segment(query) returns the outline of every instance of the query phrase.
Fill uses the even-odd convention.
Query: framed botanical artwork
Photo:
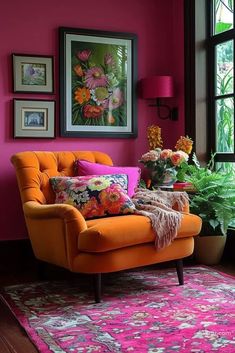
[[[55,101],[43,100],[34,100],[14,99],[14,138],[55,138]]]
[[[52,56],[45,56],[17,54],[12,54],[13,72],[13,88],[14,92],[37,93],[54,93],[54,65]]]
[[[100,31],[83,29],[67,28],[59,28],[60,44],[60,132],[62,136],[73,137],[104,137],[125,138],[136,137],[137,133],[136,94],[137,67],[136,60],[136,54],[137,38],[135,34]]]

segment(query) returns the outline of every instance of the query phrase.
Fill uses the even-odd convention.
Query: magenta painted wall
[[[60,0],[26,0],[22,1],[11,0],[2,2],[0,14],[0,78],[0,159],[1,163],[0,180],[1,195],[0,214],[0,239],[18,239],[25,238],[27,234],[24,223],[14,170],[10,162],[10,156],[16,152],[26,150],[100,150],[109,153],[116,165],[135,165],[141,154],[147,150],[146,126],[156,123],[161,126],[165,147],[173,147],[178,136],[184,133],[184,102],[183,23],[183,0],[121,0],[117,1],[107,0],[91,0],[87,1],[73,0],[66,1]],[[13,140],[12,135],[12,123],[13,119],[12,98],[19,98],[32,99],[36,98],[47,99],[55,99],[59,108],[58,71],[58,30],[59,26],[136,33],[138,37],[138,79],[153,74],[173,74],[177,93],[170,103],[179,107],[179,122],[161,121],[157,119],[155,109],[148,107],[145,101],[138,99],[138,139],[99,139],[59,138],[58,133],[58,109],[56,118],[57,124],[57,136],[55,140]],[[54,55],[55,59],[55,76],[56,90],[55,95],[17,94],[12,93],[12,78],[11,53]]]

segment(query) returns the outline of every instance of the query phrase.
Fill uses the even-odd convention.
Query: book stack
[[[187,182],[177,182],[173,184],[173,189],[174,191],[178,191],[195,192],[196,191],[193,185],[191,184],[193,183]]]

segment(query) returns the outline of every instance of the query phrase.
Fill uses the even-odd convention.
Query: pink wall
[[[101,150],[110,154],[115,164],[124,165],[136,165],[141,154],[147,150],[146,126],[156,123],[161,126],[165,147],[173,147],[178,136],[184,133],[184,121],[183,50],[183,0],[121,0],[117,1],[103,0],[98,1],[94,0],[86,1],[72,0],[68,1],[56,0],[26,0],[22,1],[12,0],[2,2],[0,16],[0,66],[1,70],[0,103],[0,158],[1,162],[0,181],[1,192],[0,219],[1,239],[20,239],[28,236],[25,227],[13,168],[10,163],[10,156],[16,152],[26,150]],[[173,74],[177,90],[177,96],[169,102],[179,107],[179,122],[159,121],[156,115],[155,108],[148,107],[145,101],[138,99],[138,138],[132,139],[60,138],[57,131],[57,138],[53,140],[13,140],[12,135],[12,125],[13,117],[12,98],[21,98],[32,99],[36,98],[47,99],[55,99],[59,108],[58,71],[58,30],[60,26],[136,33],[138,37],[138,79],[153,74]],[[55,95],[16,94],[12,93],[12,78],[11,53],[54,55],[55,59],[55,76],[56,90]],[[57,127],[58,125],[58,109],[57,111]]]

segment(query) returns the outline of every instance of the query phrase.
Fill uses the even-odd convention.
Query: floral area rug
[[[83,281],[64,281],[32,283],[7,287],[1,295],[40,352],[47,353],[121,352],[162,353],[208,353],[212,352],[235,353],[235,277],[225,275],[209,268],[197,267],[185,268],[185,285],[179,287],[175,269],[149,269],[116,273],[108,276],[104,282],[104,288],[103,301],[98,304],[94,303],[93,295],[88,286],[86,276]]]

